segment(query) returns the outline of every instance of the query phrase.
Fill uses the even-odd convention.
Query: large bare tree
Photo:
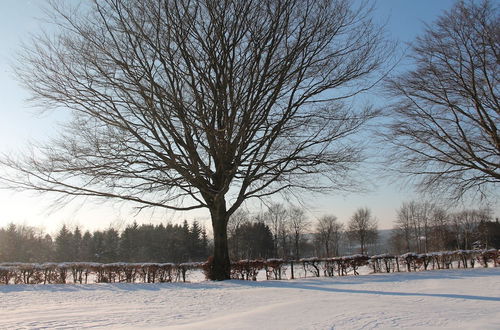
[[[293,188],[320,190],[345,188],[347,174],[361,159],[358,147],[351,138],[375,112],[369,107],[356,107],[349,98],[373,85],[389,48],[382,42],[381,31],[372,24],[366,3],[355,9],[349,0],[176,0],[152,1],[100,0],[67,9],[69,2],[53,2],[51,11],[57,32],[37,35],[20,56],[17,75],[31,93],[33,101],[44,108],[56,108],[72,113],[73,120],[55,141],[35,149],[31,156],[3,158],[2,163],[14,170],[4,181],[17,188],[60,193],[66,197],[86,196],[135,202],[141,207],[159,207],[176,210],[208,209],[211,215],[214,237],[214,259],[212,275],[216,280],[228,279],[230,274],[227,244],[227,225],[229,217],[249,198],[261,198]]]
[[[490,188],[498,190],[500,179],[500,137],[499,133],[500,115],[499,85],[500,79],[500,7],[498,2],[485,0],[481,1],[458,1],[454,7],[445,13],[416,40],[412,50],[413,67],[390,82],[387,88],[395,99],[389,115],[393,119],[387,141],[396,147],[392,160],[393,164],[399,164],[398,170],[416,179],[422,191],[430,192],[434,191],[445,192],[455,198],[461,198],[467,193],[484,195]]]

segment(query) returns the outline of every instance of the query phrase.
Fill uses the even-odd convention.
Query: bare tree
[[[436,207],[433,211],[432,215],[431,224],[431,231],[428,238],[427,236],[429,251],[442,251],[453,248],[453,247],[449,245],[451,241],[451,232],[450,228],[449,215],[444,209],[440,207]]]
[[[396,234],[394,238],[395,243],[400,250],[408,251],[412,251],[420,253],[432,251],[440,251],[448,249],[469,249],[473,248],[473,241],[480,239],[479,224],[489,221],[492,217],[490,209],[486,208],[465,210],[452,213],[448,213],[442,208],[431,202],[421,202],[411,201],[403,203],[398,212],[398,219],[396,220],[394,230]]]
[[[333,215],[327,215],[320,218],[317,223],[316,228],[316,233],[318,242],[324,249],[324,257],[338,256],[339,252],[339,243],[341,236],[343,228],[342,224],[338,222],[337,217]]]
[[[306,217],[303,209],[299,207],[291,207],[289,211],[289,226],[293,239],[293,251],[295,260],[300,258],[300,244],[303,236],[309,227],[310,223]]]
[[[228,222],[227,229],[228,234],[231,239],[229,246],[230,254],[237,260],[241,259],[240,250],[240,245],[238,232],[240,227],[244,224],[250,223],[250,214],[244,209],[240,208],[233,213],[229,218]]]
[[[286,251],[286,243],[287,235],[286,230],[288,222],[288,211],[284,205],[280,203],[273,203],[268,206],[267,210],[264,215],[265,221],[269,226],[271,230],[273,235],[274,249],[275,256],[285,257]]]
[[[500,7],[498,2],[484,1],[458,1],[452,9],[444,13],[415,43],[412,54],[415,67],[389,82],[388,89],[395,100],[389,114],[393,119],[387,139],[396,149],[390,162],[399,164],[398,171],[417,179],[421,190],[427,192],[445,191],[455,198],[461,198],[467,193],[484,195],[489,188],[497,189],[500,181],[500,137],[498,127],[500,120],[499,84],[500,80]]]
[[[349,238],[356,241],[360,243],[360,250],[361,254],[366,253],[366,244],[376,241],[378,235],[377,230],[377,222],[373,216],[368,208],[359,208],[354,214],[351,218],[347,226],[347,231]]]
[[[394,230],[399,239],[404,240],[404,245],[406,252],[410,252],[412,248],[413,237],[412,233],[414,213],[415,213],[414,209],[416,205],[411,202],[409,203],[404,203],[397,212],[397,218],[395,223]]]
[[[59,138],[23,157],[3,157],[2,163],[14,171],[2,180],[14,188],[61,193],[62,199],[83,196],[135,202],[141,207],[159,207],[176,210],[208,209],[211,215],[214,239],[213,279],[222,280],[230,277],[230,266],[227,242],[227,224],[230,216],[249,198],[261,198],[293,188],[321,191],[344,188],[350,185],[347,175],[362,160],[359,147],[351,138],[375,112],[371,107],[356,107],[348,99],[374,85],[390,48],[382,41],[382,31],[372,23],[366,3],[352,9],[349,0],[173,0],[157,1],[97,0],[72,9],[69,2],[52,2],[52,18],[60,32],[36,36],[20,57],[17,74],[32,95],[32,100],[42,108],[69,111],[74,118]]]
[[[395,224],[395,229],[405,241],[405,247],[406,251],[415,251],[419,253],[428,252],[428,246],[433,224],[433,217],[439,215],[436,213],[437,207],[435,204],[428,202],[421,202],[412,201],[403,203],[398,212],[398,217]]]
[[[492,219],[491,210],[486,208],[484,209],[477,209],[465,210],[451,214],[451,220],[455,233],[456,244],[458,249],[472,249],[474,241],[480,238],[480,234],[478,229],[481,222],[488,221]]]
[[[418,204],[416,208],[415,207],[416,212],[414,217],[414,221],[413,225],[415,229],[415,236],[419,253],[428,253],[428,242],[430,237],[431,227],[431,222],[436,206],[434,203],[426,202],[422,202]]]

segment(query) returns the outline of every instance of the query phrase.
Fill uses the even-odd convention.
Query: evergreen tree
[[[83,236],[81,242],[80,252],[80,256],[82,261],[91,261],[95,259],[93,259],[92,246],[92,234],[88,231],[86,231]]]
[[[114,262],[118,261],[119,245],[119,235],[116,229],[110,228],[103,233],[103,242],[102,246],[103,248],[101,254],[101,262],[108,263]]]
[[[137,231],[138,226],[136,222],[131,225],[126,227],[122,233],[120,237],[119,254],[120,260],[127,262],[137,262],[136,255],[138,245],[137,238],[136,240],[138,229]]]
[[[91,261],[100,262],[104,261],[104,255],[105,251],[104,246],[104,236],[103,232],[99,231],[94,231],[91,242],[90,247],[91,257]]]
[[[72,250],[73,256],[72,260],[78,261],[82,261],[83,260],[82,255],[82,236],[81,231],[78,226],[77,226],[74,231],[72,237]]]
[[[189,233],[189,239],[188,243],[190,259],[196,261],[200,261],[204,259],[204,253],[202,243],[202,231],[201,227],[197,221],[194,221],[191,226]]]
[[[55,260],[54,251],[54,243],[51,236],[48,234],[44,234],[46,235],[41,234],[40,236],[36,238],[36,242],[35,247],[36,245],[35,261],[41,263],[46,262],[50,262]]]
[[[55,260],[61,262],[74,261],[73,240],[73,235],[64,224],[56,236],[55,243]]]
[[[240,247],[239,250],[239,255],[233,255],[232,259],[245,259],[268,258],[272,257],[274,252],[274,242],[273,235],[269,227],[264,222],[257,222],[255,223],[248,222],[241,224],[236,230],[234,235],[238,237],[231,237],[230,242],[237,238]]]
[[[19,256],[18,255],[18,249],[16,248],[18,244],[17,234],[17,230],[16,226],[12,223],[8,225],[7,229],[2,231],[2,235],[0,237],[0,260],[4,262],[11,262],[18,261]]]
[[[205,227],[203,227],[202,232],[201,244],[203,252],[203,260],[205,260],[208,258],[209,254],[210,246],[209,248],[208,238]]]

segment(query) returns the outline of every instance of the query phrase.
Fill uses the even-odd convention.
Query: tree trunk
[[[216,203],[215,203],[213,208],[210,209],[214,238],[214,249],[212,271],[211,275],[213,280],[225,280],[230,279],[230,262],[228,250],[227,231],[228,216],[224,199]]]

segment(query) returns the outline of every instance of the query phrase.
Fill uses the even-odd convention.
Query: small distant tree
[[[35,228],[22,225],[16,225],[11,223],[5,228],[0,228],[0,262],[41,262],[52,261],[54,260],[53,245],[52,238],[48,235]]]
[[[366,254],[366,247],[368,243],[372,243],[376,241],[378,236],[377,227],[378,227],[376,219],[371,215],[371,211],[367,208],[359,208],[350,219],[348,223],[347,228],[348,237],[352,240],[359,242],[360,246],[360,250],[361,254]]]
[[[480,224],[491,220],[491,211],[488,209],[470,209],[450,214],[451,221],[455,235],[456,244],[456,248],[461,249],[471,249],[473,248],[472,244],[481,237],[480,232]]]
[[[398,246],[397,251],[403,251],[408,252],[412,251],[414,242],[413,229],[414,217],[416,205],[415,203],[410,202],[408,203],[404,203],[397,211],[397,216],[394,227],[393,232],[394,243]]]
[[[119,253],[120,259],[125,262],[137,262],[141,260],[134,259],[138,248],[136,236],[137,236],[137,230],[138,226],[136,222],[132,224],[127,226],[123,231],[120,236],[120,240]]]
[[[93,261],[94,259],[93,253],[92,250],[92,235],[89,230],[85,231],[85,232],[82,237],[81,248],[81,257],[83,261]]]
[[[289,221],[288,225],[293,238],[293,250],[295,259],[299,259],[301,255],[300,252],[300,248],[304,233],[306,232],[310,225],[310,223],[306,217],[303,209],[298,207],[291,207],[289,211]]]
[[[239,227],[244,224],[250,222],[250,215],[245,209],[239,209],[233,213],[229,219],[228,224],[228,235],[229,237],[228,244],[230,256],[233,259],[240,259],[240,240],[239,242],[240,236],[236,234],[239,232]]]
[[[337,217],[333,215],[325,215],[319,219],[316,225],[316,236],[320,249],[324,252],[320,254],[325,257],[339,256],[339,241],[340,241],[343,228],[342,224],[338,222]]]
[[[92,234],[91,247],[90,251],[92,260],[90,261],[100,262],[104,262],[105,247],[104,244],[104,236],[103,232],[98,230],[99,231],[94,231]]]
[[[68,229],[66,225],[63,225],[59,231],[55,239],[55,254],[56,260],[62,262],[75,261],[75,251],[73,243],[73,236],[72,232]]]
[[[409,201],[402,204],[397,213],[397,219],[395,223],[395,230],[400,233],[400,238],[404,240],[405,244],[405,249],[407,252],[411,251],[421,253],[428,252],[432,237],[432,231],[439,229],[434,222],[441,222],[443,226],[446,219],[446,215],[439,212],[436,204],[425,201],[423,202]]]
[[[287,251],[287,234],[286,230],[289,216],[287,208],[283,204],[279,203],[273,203],[268,206],[267,210],[264,215],[265,220],[272,232],[274,240],[274,250],[276,256],[282,257],[286,257]]]
[[[453,241],[453,236],[450,224],[450,218],[448,213],[444,209],[439,207],[435,207],[432,213],[431,224],[431,230],[427,238],[428,241],[429,251],[442,251],[449,250],[454,248]]]
[[[190,259],[193,261],[201,261],[206,260],[207,254],[206,256],[206,251],[204,247],[202,227],[200,225],[198,221],[193,221],[190,228],[189,233],[190,239],[188,243]]]
[[[16,245],[15,246],[16,240],[16,224],[11,223],[5,228],[0,229],[0,261],[7,262],[14,261],[15,257]]]
[[[483,220],[479,225],[478,229],[480,237],[481,242],[487,250],[488,249],[493,248],[500,249],[500,223],[498,217],[495,221],[487,220]]]
[[[73,260],[76,261],[82,261],[82,235],[81,231],[77,225],[72,235],[72,241],[71,245],[72,245]]]
[[[203,226],[201,234],[201,245],[204,252],[204,259],[206,260],[210,254],[209,249],[209,241],[207,233],[206,228]]]
[[[274,247],[273,242],[273,236],[269,227],[264,222],[247,222],[238,227],[235,233],[240,243],[240,255],[235,259],[246,259],[269,258],[273,256],[273,251]]]
[[[48,234],[40,233],[40,234],[37,239],[38,243],[36,245],[37,257],[35,258],[37,262],[41,263],[46,262],[50,262],[55,260],[54,255],[54,243],[52,237]]]
[[[119,234],[117,230],[113,228],[109,228],[103,232],[103,240],[102,244],[103,249],[101,252],[101,262],[114,262],[118,261],[119,245]]]

